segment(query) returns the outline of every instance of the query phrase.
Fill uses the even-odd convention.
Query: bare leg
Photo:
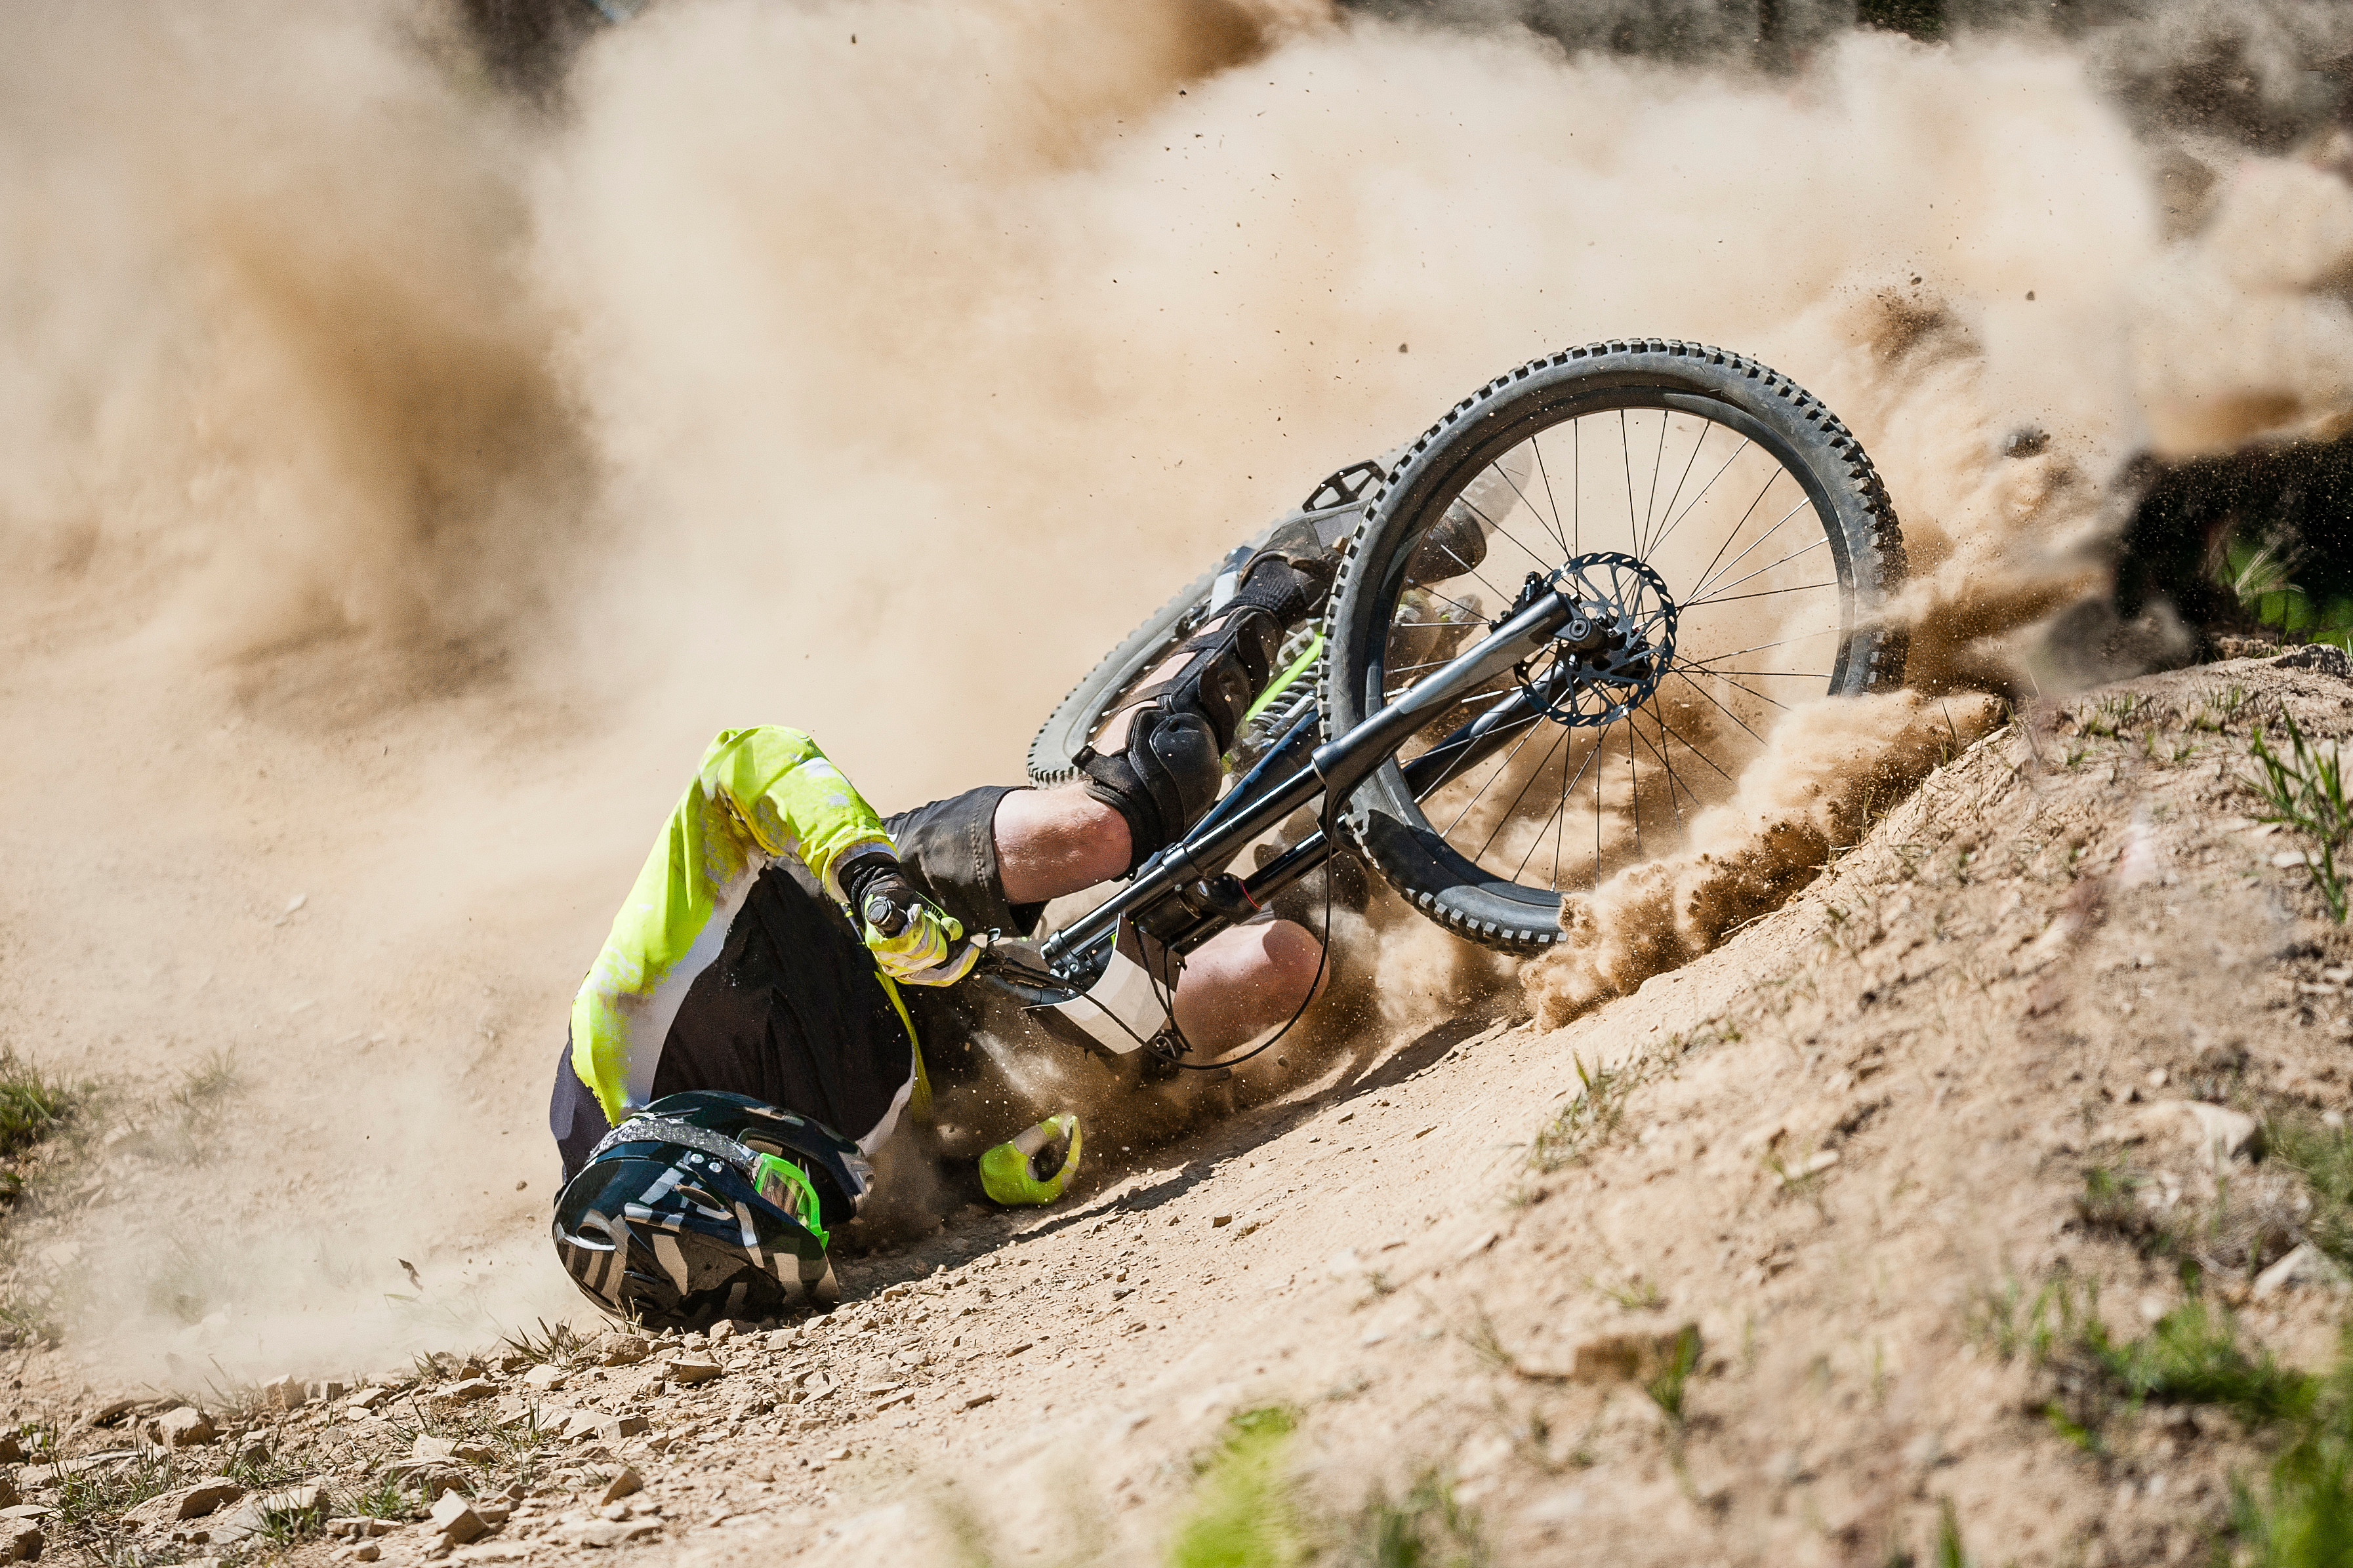
[[[1288,921],[1255,921],[1223,931],[1188,956],[1174,1005],[1179,1027],[1198,1052],[1222,1053],[1291,1018],[1316,980],[1322,948],[1305,929]],[[1125,870],[1131,856],[1128,827],[1119,814],[1074,785],[1047,790],[1022,790],[1003,796],[992,824],[1004,893],[1011,905],[1040,902],[1107,881]]]
[[[1129,826],[1118,813],[1074,784],[1046,790],[1023,789],[1003,796],[991,825],[1006,901],[1014,906],[1040,902],[1090,888],[1123,874],[1131,860]]]
[[[1319,994],[1331,975],[1328,964],[1317,975],[1323,950],[1310,931],[1290,921],[1249,923],[1224,931],[1188,957],[1174,1005],[1178,1027],[1198,1052],[1215,1056],[1241,1046],[1258,1035],[1286,1023],[1300,1008],[1313,984]]]

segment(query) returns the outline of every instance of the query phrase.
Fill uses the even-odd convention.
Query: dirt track
[[[2096,1285],[2118,1332],[2133,1332],[2179,1300],[2179,1267],[2150,1237],[2181,1237],[2253,1340],[2310,1363],[2330,1345],[2337,1292],[2307,1285],[2250,1297],[2249,1281],[2300,1238],[2293,1173],[2200,1144],[2183,1100],[2291,1119],[2345,1110],[2348,942],[2237,784],[2254,723],[2342,733],[2353,689],[2334,655],[2199,668],[2095,692],[2000,731],[1943,769],[1810,890],[1715,953],[1556,1032],[1468,1017],[1401,1040],[1370,1065],[1126,1166],[1097,1159],[1067,1207],[1012,1216],[967,1212],[925,1243],[848,1264],[842,1307],[807,1323],[596,1369],[596,1345],[554,1387],[483,1355],[478,1401],[448,1404],[455,1358],[406,1376],[373,1414],[315,1402],[288,1417],[215,1401],[227,1436],[174,1459],[191,1479],[260,1437],[248,1479],[324,1485],[328,1514],[381,1480],[419,1431],[485,1434],[487,1458],[437,1467],[484,1497],[520,1476],[525,1500],[460,1560],[572,1562],[632,1535],[638,1562],[766,1561],[804,1552],[901,1561],[1147,1561],[1196,1500],[1196,1468],[1236,1414],[1277,1405],[1298,1413],[1283,1462],[1311,1512],[1347,1515],[1377,1483],[1397,1497],[1425,1471],[1448,1476],[1500,1562],[1873,1562],[1926,1542],[1947,1498],[1973,1552],[2027,1563],[2169,1561],[2206,1550],[2223,1521],[2225,1475],[2255,1454],[2227,1423],[2151,1408],[2114,1416],[2095,1454],[2052,1436],[2051,1369],[2002,1356],[2001,1314],[2053,1278]],[[56,1420],[67,1453],[128,1447],[126,1431],[71,1426],[114,1393],[65,1352],[24,1354],[25,1415]],[[2139,1175],[2126,1210],[2086,1205],[2086,1169],[2124,1161]],[[1699,1337],[1676,1420],[1658,1380],[1686,1323]],[[427,1556],[439,1537],[424,1522],[381,1538],[386,1562]],[[709,1355],[718,1375],[655,1391],[670,1362]],[[628,1466],[645,1489],[598,1512],[605,1479]],[[57,1551],[90,1526],[51,1524]]]

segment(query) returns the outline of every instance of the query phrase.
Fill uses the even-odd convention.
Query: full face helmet
[[[722,1317],[763,1320],[807,1300],[833,1301],[839,1294],[827,1254],[830,1230],[854,1216],[871,1183],[871,1167],[854,1143],[819,1123],[735,1093],[702,1090],[663,1096],[607,1134],[558,1197],[552,1233],[564,1265],[579,1288],[605,1310],[657,1327],[700,1327]]]

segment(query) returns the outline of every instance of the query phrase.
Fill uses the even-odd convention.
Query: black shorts
[[[717,961],[693,981],[666,1038],[651,1096],[701,1089],[733,1091],[809,1117],[858,1142],[886,1130],[912,1068],[915,1047],[849,919],[796,860],[774,862],[756,880]],[[884,823],[911,880],[972,933],[994,930],[1027,934],[1043,906],[1009,907],[1003,891],[991,827],[997,805],[1015,786],[986,786],[896,815]],[[556,1073],[549,1120],[569,1181],[610,1128],[599,1101],[574,1070],[568,1037]],[[917,1030],[935,1051],[945,1042],[934,1037],[955,1026],[960,1012],[923,987],[901,988]]]
[[[1021,786],[987,785],[888,817],[885,826],[913,881],[972,936],[993,930],[1023,936],[1034,930],[1045,906],[1041,903],[1008,906],[1004,893],[993,833],[993,819],[1003,798]]]

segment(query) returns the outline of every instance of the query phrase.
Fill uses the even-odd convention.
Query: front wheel
[[[1561,899],[1675,847],[1694,812],[1723,798],[1778,719],[1807,700],[1892,689],[1902,682],[1905,638],[1883,613],[1905,568],[1900,531],[1883,488],[1857,441],[1818,401],[1770,369],[1721,350],[1656,340],[1587,345],[1518,368],[1466,398],[1411,446],[1365,508],[1335,589],[1319,690],[1326,738],[1335,737],[1398,700],[1535,584],[1571,593],[1589,611],[1580,632],[1461,699],[1357,789],[1345,815],[1356,844],[1401,896],[1456,932],[1502,951],[1538,951],[1559,939]],[[1506,715],[1469,740],[1472,724],[1491,710]],[[1484,549],[1454,547],[1473,528]]]

